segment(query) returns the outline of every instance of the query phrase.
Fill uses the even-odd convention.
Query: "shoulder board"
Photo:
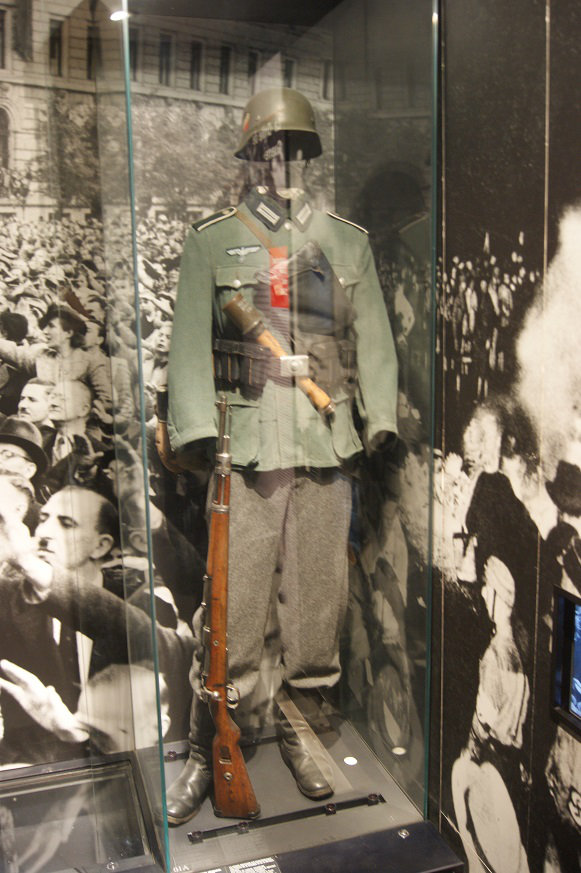
[[[192,224],[192,227],[197,231],[201,231],[210,226],[234,215],[237,211],[236,207],[229,207],[219,211]]]
[[[351,226],[368,235],[368,231],[365,228],[338,215],[327,210],[327,214],[331,217],[337,220],[345,223]]]

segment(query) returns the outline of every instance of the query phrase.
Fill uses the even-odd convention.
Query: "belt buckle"
[[[286,355],[280,357],[280,368],[281,376],[286,377],[309,377],[309,359],[308,355]]]

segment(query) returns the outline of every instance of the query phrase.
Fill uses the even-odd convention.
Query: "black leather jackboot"
[[[174,826],[181,825],[196,815],[209,792],[213,780],[212,761],[212,743],[214,735],[214,725],[207,705],[194,694],[191,708],[189,742],[190,746],[189,757],[181,774],[168,789],[166,795],[166,803],[168,823]]]
[[[277,727],[279,736],[281,756],[293,774],[298,788],[307,797],[314,800],[326,799],[334,793],[332,766],[331,761],[326,751],[312,730],[301,711],[294,703],[292,694],[290,698],[290,707],[284,703],[285,694],[276,706],[277,716]],[[320,705],[320,695],[316,689],[305,691],[301,689],[301,697],[308,698],[309,710],[318,709]],[[283,709],[289,714],[288,719]]]

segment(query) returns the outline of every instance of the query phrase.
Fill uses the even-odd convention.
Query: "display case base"
[[[252,859],[273,859],[256,867],[256,873],[298,873],[304,869],[356,873],[357,866],[319,866],[318,862],[307,860],[321,855],[321,865],[341,856],[333,854],[333,846],[345,844],[345,857],[356,857],[361,864],[368,844],[370,857],[376,859],[386,841],[397,840],[395,847],[410,859],[409,867],[374,866],[371,860],[361,871],[408,871],[459,870],[458,863],[433,828],[422,821],[422,815],[348,722],[332,719],[329,730],[318,735],[333,762],[335,793],[328,801],[309,801],[298,790],[291,773],[282,761],[277,742],[269,737],[247,751],[247,768],[263,814],[259,819],[246,823],[214,817],[212,805],[208,797],[197,816],[184,825],[169,830],[172,873],[254,873]],[[187,754],[186,744],[173,744],[166,748],[166,780],[169,785],[182,769]],[[422,845],[427,857],[431,851],[430,838],[434,842],[433,855],[441,866],[421,866]],[[398,836],[398,832],[409,831],[410,837]]]
[[[312,873],[380,873],[460,873],[464,870],[463,865],[443,840],[433,825],[428,822],[416,822],[405,828],[392,829],[308,848],[260,858],[246,862],[208,870],[203,873]]]

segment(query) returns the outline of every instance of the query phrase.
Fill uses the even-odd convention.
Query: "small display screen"
[[[581,719],[581,604],[576,604],[574,610],[574,631],[572,657],[570,706],[571,713]]]
[[[552,708],[555,719],[573,730],[577,735],[581,737],[581,598],[556,586],[554,606],[554,637]]]

